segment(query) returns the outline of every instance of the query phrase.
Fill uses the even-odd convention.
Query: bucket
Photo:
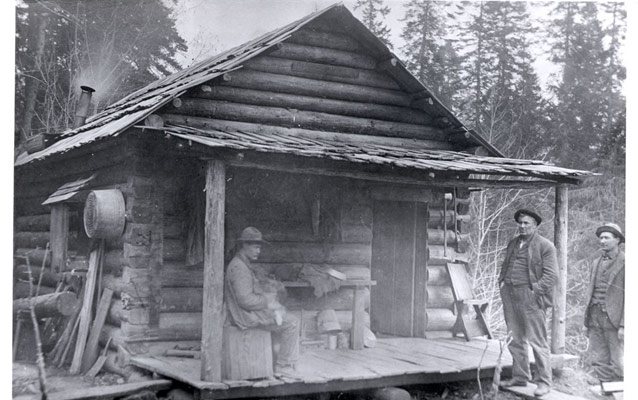
[[[122,235],[125,223],[125,204],[123,195],[120,190],[114,189],[102,190],[91,191],[86,200],[84,210],[84,225],[87,236],[91,238],[105,239],[116,238]]]

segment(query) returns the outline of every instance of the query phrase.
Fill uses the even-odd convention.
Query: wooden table
[[[375,280],[345,280],[343,281],[339,281],[340,287],[349,288],[354,290],[352,313],[352,328],[350,338],[350,348],[356,350],[363,349],[364,345],[364,327],[363,320],[365,309],[364,298],[363,293],[365,288],[377,285]],[[283,283],[285,287],[289,288],[302,287],[312,287],[310,283],[303,281],[284,281]]]

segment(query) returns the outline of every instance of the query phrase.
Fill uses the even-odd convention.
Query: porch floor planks
[[[398,360],[409,364],[413,364],[415,373],[426,371],[433,373],[448,373],[459,372],[456,367],[442,363],[440,359],[431,357],[425,357],[422,355],[414,354],[413,352],[399,351],[393,347],[382,345],[378,345],[375,350],[385,355],[392,362]],[[414,372],[411,369],[408,373]]]
[[[262,390],[261,386],[269,381],[233,381],[218,383],[204,382],[200,380],[200,372],[201,360],[158,356],[134,356],[130,359],[134,365],[185,383],[215,397],[224,398],[238,398],[256,394],[272,396],[280,396],[314,392],[323,392],[347,390],[354,387],[369,388],[380,386],[403,383],[418,383],[424,379],[434,382],[444,382],[459,374],[478,369],[485,342],[478,340],[474,343],[467,342],[463,339],[442,339],[396,338],[377,339],[377,347],[360,350],[340,349],[333,350],[321,349],[307,349],[300,354],[297,372],[302,380],[295,382],[284,382],[274,379],[278,387],[271,389],[269,383]],[[489,346],[481,364],[481,369],[488,370],[496,365],[499,346],[498,341],[488,341]],[[505,351],[503,361],[503,367],[511,366],[509,352]]]
[[[468,342],[463,339],[463,341],[456,339],[442,339],[438,341],[439,345],[453,349],[482,354],[485,349],[486,342],[487,344],[487,351],[485,352],[486,356],[491,355],[498,358],[500,351],[500,349],[498,341],[490,340],[475,340]],[[504,360],[509,358],[511,362],[511,357],[506,348],[503,354]]]
[[[421,343],[421,340],[414,341],[412,338],[405,338],[406,342],[400,342],[395,339],[390,339],[384,342],[382,345],[386,345],[390,348],[400,351],[405,349],[411,353],[421,355],[425,357],[437,358],[437,363],[439,363],[450,368],[454,368],[455,370],[449,372],[459,372],[463,370],[467,362],[467,355],[463,353],[453,352],[447,349],[441,348],[437,345],[433,345],[426,343]]]

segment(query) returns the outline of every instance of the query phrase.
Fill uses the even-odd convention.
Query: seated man
[[[225,282],[225,296],[228,312],[227,323],[243,329],[254,328],[268,330],[280,336],[281,343],[275,366],[275,375],[294,377],[296,364],[299,352],[299,324],[296,317],[286,311],[277,299],[277,292],[285,290],[281,283],[268,277],[262,269],[251,264],[258,259],[263,242],[262,235],[255,227],[247,227],[242,232],[237,241],[237,247],[236,254],[227,267]]]

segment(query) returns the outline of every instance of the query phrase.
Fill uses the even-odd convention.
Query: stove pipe
[[[95,91],[94,89],[88,86],[81,86],[82,92],[80,96],[76,110],[76,113],[73,128],[77,128],[83,125],[87,118],[92,96]]]

